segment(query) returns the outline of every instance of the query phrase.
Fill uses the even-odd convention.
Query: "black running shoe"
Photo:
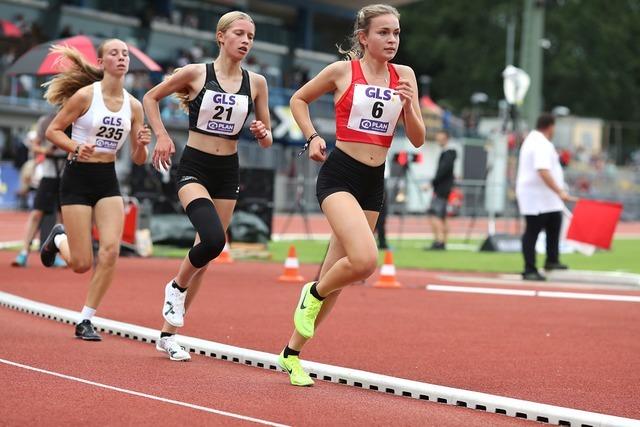
[[[95,330],[90,320],[86,319],[76,325],[75,334],[76,337],[84,340],[91,341],[101,341],[101,337]]]
[[[542,275],[538,272],[537,271],[534,271],[530,272],[526,272],[522,273],[522,279],[528,281],[546,281],[546,277]]]
[[[446,250],[446,244],[443,242],[434,241],[431,246],[428,246],[424,247],[424,250],[427,251],[437,251]]]
[[[544,269],[548,271],[555,270],[567,270],[568,268],[568,266],[567,265],[557,262],[555,263],[545,263],[544,268]]]
[[[66,233],[63,224],[56,224],[52,229],[50,233],[47,238],[41,246],[40,253],[42,264],[47,267],[51,267],[55,261],[56,255],[59,251],[54,242],[55,236]]]

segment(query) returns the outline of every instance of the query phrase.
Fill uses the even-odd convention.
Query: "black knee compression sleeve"
[[[194,267],[199,268],[203,267],[210,261],[217,257],[222,251],[226,241],[223,227],[212,201],[206,198],[198,198],[189,203],[186,209],[187,215],[200,237],[200,242],[191,249],[188,254],[190,262]]]

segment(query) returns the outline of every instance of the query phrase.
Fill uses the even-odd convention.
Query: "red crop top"
[[[398,85],[399,76],[394,66],[388,62],[390,81],[389,88],[369,85],[365,79],[359,60],[351,60],[352,77],[350,86],[335,105],[336,119],[336,140],[348,142],[357,142],[390,147],[397,122],[402,111],[402,103],[399,96],[393,90]]]

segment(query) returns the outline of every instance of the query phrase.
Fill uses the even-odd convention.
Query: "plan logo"
[[[214,131],[224,133],[233,133],[233,132],[235,125],[232,123],[226,123],[215,121],[209,121],[207,125],[207,129],[210,131]]]
[[[118,145],[118,142],[104,139],[96,139],[95,143],[97,147],[110,150],[116,150]]]
[[[369,119],[362,119],[359,124],[359,128],[366,131],[373,132],[382,133],[386,133],[389,127],[389,122],[380,121]]]

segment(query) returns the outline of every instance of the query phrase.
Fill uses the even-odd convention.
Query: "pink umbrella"
[[[64,70],[64,62],[59,60],[62,55],[50,51],[51,45],[60,45],[72,47],[76,49],[92,64],[97,65],[97,50],[99,46],[105,39],[90,36],[80,35],[64,39],[60,39],[40,44],[34,47],[16,60],[7,71],[8,75],[27,74],[42,76],[56,74]],[[130,61],[129,71],[162,71],[161,67],[148,56],[134,46],[128,45]]]
[[[8,20],[0,19],[0,37],[6,37],[17,38],[22,37],[22,31],[14,24]]]

